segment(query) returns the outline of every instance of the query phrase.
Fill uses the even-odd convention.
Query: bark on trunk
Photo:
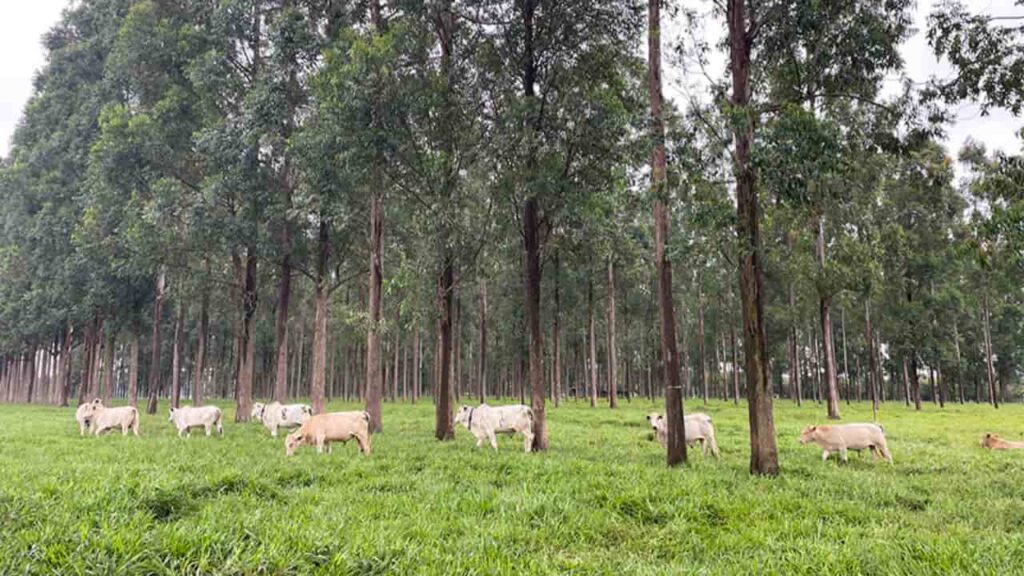
[[[252,406],[255,341],[255,316],[258,300],[257,271],[257,259],[255,247],[251,246],[246,250],[244,279],[241,305],[243,314],[240,346],[241,362],[236,392],[236,407],[235,422],[249,422]]]
[[[107,334],[104,350],[103,371],[104,369],[104,382],[102,394],[102,400],[106,406],[111,405],[113,395],[114,377],[114,350],[116,342],[116,334],[114,330],[110,329]]]
[[[58,397],[57,402],[59,406],[64,407],[68,406],[68,399],[70,384],[70,369],[71,351],[74,335],[74,329],[72,321],[68,320],[61,341],[60,361],[58,371]]]
[[[835,352],[833,343],[831,313],[832,295],[819,295],[819,315],[822,338],[822,347],[824,370],[824,380],[827,403],[827,418],[833,420],[840,419],[839,399]],[[824,220],[820,214],[817,219],[816,234],[816,250],[819,270],[823,272],[826,264],[824,229]]]
[[[366,380],[367,394],[366,410],[370,415],[370,433],[379,433],[383,431],[381,406],[383,390],[381,367],[379,329],[381,317],[382,262],[383,250],[383,225],[381,199],[375,195],[371,200],[369,295],[368,309],[369,317],[366,352]]]
[[[454,440],[451,380],[453,300],[454,276],[453,257],[446,247],[442,260],[441,269],[438,279],[439,337],[437,362],[437,384],[434,391],[435,399],[435,438],[440,441]]]
[[[481,278],[480,283],[480,310],[478,374],[478,384],[479,388],[478,392],[479,402],[482,404],[486,402],[487,394],[487,348],[488,344],[487,307],[487,284],[486,279]]]
[[[184,319],[184,312],[182,303],[179,303],[176,310],[174,332],[174,337],[172,349],[172,371],[171,402],[173,407],[178,408],[180,405],[180,400],[181,390],[180,386],[181,378],[181,343]]]
[[[286,253],[281,262],[276,315],[275,322],[275,341],[276,345],[275,368],[275,378],[273,399],[283,404],[287,402],[288,396],[288,375],[289,333],[288,324],[292,276],[291,255]],[[286,243],[289,236],[287,229],[283,234]]]
[[[588,270],[588,339],[589,359],[588,366],[590,377],[590,404],[591,408],[597,407],[598,389],[598,373],[596,353],[596,338],[595,317],[593,307],[593,281]]]
[[[768,356],[764,304],[764,282],[756,172],[750,161],[750,151],[753,138],[753,114],[748,110],[750,91],[752,33],[747,29],[746,0],[728,0],[727,10],[732,84],[731,103],[744,117],[733,123],[735,140],[734,160],[735,164],[737,208],[737,229],[740,253],[740,264],[739,268],[743,322],[743,346],[745,355],[751,449],[750,470],[753,474],[778,475],[778,463],[772,407],[772,391],[768,376]]]
[[[556,254],[554,261],[554,292],[553,296],[554,314],[552,321],[552,359],[553,363],[552,376],[553,400],[556,408],[560,405],[562,386],[561,336],[560,333],[560,260]]]
[[[871,398],[874,420],[877,420],[877,414],[879,407],[879,385],[876,362],[876,357],[874,353],[874,340],[871,321],[870,308],[870,304],[869,300],[865,299],[865,339],[868,353],[869,367],[869,377]]]
[[[156,284],[156,291],[154,301],[153,321],[151,343],[151,360],[149,370],[149,388],[148,393],[147,414],[155,414],[157,410],[157,403],[160,392],[161,380],[161,358],[162,332],[161,328],[164,299],[164,293],[166,276],[162,269],[157,275]]]
[[[996,389],[995,374],[992,356],[993,355],[991,338],[990,317],[989,302],[987,293],[984,293],[982,301],[982,315],[983,333],[985,364],[990,403],[997,409],[999,406],[999,400],[996,394]]]
[[[194,406],[202,406],[204,398],[204,380],[206,365],[205,366],[207,342],[207,336],[209,329],[209,297],[208,290],[204,287],[201,299],[197,349],[195,365],[193,371],[193,386],[192,393]]]
[[[709,380],[707,372],[706,345],[706,337],[704,317],[705,301],[703,293],[702,274],[698,273],[698,342],[699,364],[699,370],[703,402],[705,406],[708,404],[709,396]]]
[[[138,401],[138,385],[139,357],[140,351],[139,332],[140,328],[136,327],[132,332],[130,347],[129,373],[128,390],[128,401],[130,406],[137,407]]]
[[[608,391],[609,407],[614,410],[618,405],[617,392],[618,379],[617,366],[616,317],[615,282],[614,261],[609,258],[607,266],[607,320],[608,342]]]
[[[668,194],[666,179],[666,153],[664,144],[665,130],[662,115],[661,44],[660,0],[648,0],[648,82],[653,143],[652,158],[652,188],[654,200],[655,240],[655,258],[658,280],[658,293],[661,330],[661,349],[666,407],[667,445],[666,461],[668,466],[675,466],[687,462],[687,453],[684,435],[682,390],[680,380],[672,283],[671,264],[666,251],[669,231],[666,201]]]
[[[328,321],[330,288],[329,284],[328,267],[330,252],[329,224],[321,214],[318,231],[317,262],[315,292],[315,308],[312,365],[311,371],[310,398],[313,414],[322,414],[325,410],[325,395],[327,348],[327,329]]]
[[[525,203],[523,210],[524,244],[526,255],[524,280],[526,285],[526,316],[529,339],[529,377],[531,396],[531,406],[534,418],[534,432],[533,451],[545,451],[548,447],[548,437],[545,414],[546,391],[544,377],[544,350],[540,316],[541,279],[539,203],[536,197],[529,197]]]

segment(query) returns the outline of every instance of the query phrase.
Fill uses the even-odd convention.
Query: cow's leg
[[[212,428],[213,428],[212,424],[207,424],[203,427],[205,428],[205,433],[207,437],[210,437],[212,433]]]
[[[531,430],[523,430],[524,442],[524,452],[529,453],[532,451],[532,446],[534,438],[534,435]]]
[[[705,438],[700,438],[699,441],[701,445],[701,449],[702,457],[706,458],[707,457],[708,449],[708,444]]]
[[[332,452],[332,444],[328,441],[324,440],[324,444],[327,454],[331,454]]]
[[[123,423],[121,426],[123,436],[127,436],[129,428],[129,426],[127,423]]]
[[[873,462],[877,461],[879,456],[876,447],[872,445],[873,446],[869,446],[869,450],[871,455],[872,462]]]
[[[361,434],[355,436],[358,445],[360,450],[364,455],[368,455],[370,452],[370,445],[367,437]]]
[[[490,430],[487,434],[487,436],[492,447],[495,451],[497,451],[497,447],[496,436],[494,432]]]
[[[893,464],[893,459],[885,443],[879,445],[879,449],[883,457],[891,464]]]
[[[476,448],[478,448],[482,447],[483,442],[485,438],[484,436],[477,436]]]
[[[842,446],[839,450],[840,458],[843,463],[847,463],[848,461],[848,452],[846,447]]]
[[[828,450],[823,450],[822,457],[822,462],[827,461],[828,458],[830,453]]]
[[[277,427],[275,426],[271,426],[270,429],[271,436],[275,438],[277,437]]]

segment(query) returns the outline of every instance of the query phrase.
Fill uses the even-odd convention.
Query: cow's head
[[[663,426],[663,416],[655,412],[647,414],[646,419],[650,422],[652,429],[657,430]]]
[[[804,428],[800,435],[799,440],[801,444],[806,444],[810,442],[814,441],[817,436],[818,430],[818,426],[808,426]]]
[[[469,426],[469,417],[473,409],[470,406],[460,405],[456,413],[454,422],[457,424],[462,424],[468,428]]]
[[[998,435],[990,433],[986,433],[982,440],[981,445],[986,448],[991,448],[999,443],[1001,439]]]
[[[250,417],[255,420],[262,421],[262,417],[265,407],[265,405],[261,403],[254,403],[251,412]]]
[[[297,448],[303,444],[306,443],[307,439],[301,429],[288,435],[287,435],[284,442],[286,451],[286,456],[292,456]]]
[[[172,421],[174,420],[174,416],[178,409],[173,407],[169,407],[169,416],[168,421]]]

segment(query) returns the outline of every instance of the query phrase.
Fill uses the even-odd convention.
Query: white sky
[[[0,109],[0,156],[6,155],[14,131],[23,109],[31,94],[33,75],[45,64],[40,38],[58,19],[63,8],[74,0],[0,0]],[[977,107],[969,104],[958,108],[957,122],[948,128],[947,145],[954,156],[967,136],[982,142],[990,149],[999,149],[1009,152],[1021,152],[1022,144],[1017,134],[1024,126],[1024,119],[1013,117],[1005,110],[994,110],[986,117],[980,116]],[[915,81],[923,81],[931,75],[948,73],[948,68],[936,62],[924,38],[925,19],[935,2],[931,0],[919,0],[916,17],[919,33],[906,42],[903,49],[907,75]],[[703,78],[700,71],[684,71],[667,66],[665,73],[667,80],[666,95],[671,98],[684,98],[703,87]],[[1024,7],[1015,6],[1014,0],[966,0],[974,12],[995,15],[1023,15]],[[709,73],[718,74],[723,70],[724,55],[717,55],[709,68]],[[715,41],[723,33],[722,26],[709,25],[704,31],[716,34]],[[709,2],[686,0],[686,6],[701,6],[703,11],[708,11]]]

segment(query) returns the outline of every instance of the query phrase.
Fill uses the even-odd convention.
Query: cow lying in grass
[[[982,440],[981,445],[985,448],[996,450],[1001,450],[1024,449],[1024,442],[1010,441],[1005,440],[995,434],[987,433]]]
[[[455,423],[464,425],[474,436],[477,440],[476,447],[481,447],[484,440],[488,440],[495,451],[497,450],[496,434],[522,434],[524,438],[524,452],[531,452],[534,435],[533,431],[534,417],[532,409],[524,405],[513,405],[493,407],[481,403],[478,407],[460,406],[455,417]]]
[[[706,457],[709,449],[715,458],[719,458],[719,451],[711,418],[703,413],[693,413],[684,416],[684,435],[687,446],[693,447],[698,441],[701,445],[702,455]],[[667,447],[667,420],[659,413],[650,413],[646,417],[655,432],[655,437],[663,447]]]
[[[304,423],[313,414],[310,405],[296,404],[283,405],[275,401],[269,404],[255,403],[251,413],[252,418],[262,423],[270,432],[272,437],[277,437],[278,428],[295,428]]]
[[[357,441],[360,451],[365,455],[369,455],[371,451],[371,443],[369,429],[370,416],[368,412],[361,411],[319,414],[310,417],[294,432],[288,435],[285,440],[286,455],[290,456],[294,454],[296,448],[302,445],[316,445],[318,453],[331,453],[331,442],[337,442],[345,443],[353,438]]]
[[[89,430],[92,424],[92,405],[97,405],[102,406],[102,401],[98,397],[91,402],[80,404],[77,408],[75,415],[75,418],[80,428],[80,436],[84,436]]]
[[[893,460],[887,446],[884,430],[881,426],[874,424],[858,423],[851,424],[824,426],[808,426],[802,432],[799,439],[801,444],[813,442],[817,444],[823,449],[822,460],[826,461],[831,453],[837,452],[844,463],[848,461],[847,450],[859,451],[868,448],[872,454],[872,460],[876,460],[879,454],[891,464]]]
[[[215,426],[219,435],[223,435],[222,418],[222,411],[217,406],[204,406],[200,407],[185,406],[178,408],[170,407],[169,412],[169,421],[173,423],[177,429],[179,437],[185,434],[190,434],[192,428],[204,428],[207,436],[211,435],[212,430]]]
[[[97,399],[90,403],[84,413],[92,422],[93,433],[98,436],[104,431],[120,427],[123,435],[127,435],[130,428],[136,436],[139,436],[139,418],[137,409],[133,406],[117,407],[106,407]]]

